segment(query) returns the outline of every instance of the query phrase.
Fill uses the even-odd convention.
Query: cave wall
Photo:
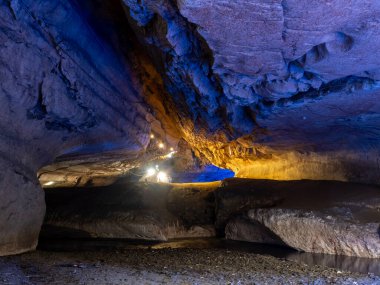
[[[379,184],[379,106],[377,98],[380,91],[378,80],[379,61],[378,57],[379,33],[377,15],[380,9],[379,4],[372,1],[329,2],[311,1],[203,1],[145,1],[123,0],[129,21],[141,43],[146,47],[163,77],[165,85],[173,100],[182,134],[195,151],[198,156],[219,166],[232,169],[238,177],[262,178],[287,180],[296,179],[326,179]]]
[[[117,35],[111,24],[102,26],[103,32],[91,23],[94,15],[98,17],[98,24],[107,19],[107,9],[101,10],[106,4],[100,6],[97,14],[88,9],[97,3],[88,1],[92,4],[84,9],[84,1],[19,1],[8,0],[0,2],[0,126],[1,130],[0,151],[0,230],[0,255],[11,254],[35,248],[45,209],[44,195],[36,175],[39,168],[53,161],[55,157],[65,154],[121,150],[122,154],[142,152],[149,141],[150,124],[146,118],[149,114],[147,106],[140,96],[131,67],[123,50],[113,48],[111,39],[118,41]],[[109,1],[118,4],[118,10],[122,11],[120,4],[114,1]]]
[[[112,0],[60,1],[3,0],[0,4],[0,128],[0,210],[0,254],[18,253],[35,247],[45,208],[43,195],[36,172],[59,157],[69,158],[59,170],[67,173],[68,166],[81,174],[69,178],[71,185],[82,184],[78,179],[99,170],[103,175],[119,175],[144,161],[151,131],[173,146],[183,139],[201,161],[231,169],[240,177],[279,179],[328,179],[379,184],[380,117],[379,88],[379,24],[377,20],[380,4],[370,1],[276,1],[165,1]],[[82,168],[69,160],[98,154],[103,153]],[[54,178],[53,168],[47,168],[45,182]]]

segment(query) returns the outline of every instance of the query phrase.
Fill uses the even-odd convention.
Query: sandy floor
[[[269,256],[258,255],[251,253],[232,251],[225,249],[188,249],[184,248],[176,249],[165,248],[163,249],[139,249],[101,250],[82,252],[56,252],[40,251],[16,256],[0,258],[0,284],[115,284],[348,284],[380,284],[380,276],[344,272],[318,266],[309,266]]]

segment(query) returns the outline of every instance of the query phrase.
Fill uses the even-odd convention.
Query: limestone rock
[[[377,160],[379,153],[379,95],[379,25],[377,18],[380,8],[379,4],[369,0],[363,1],[356,0],[348,3],[311,1],[239,1],[231,2],[222,0],[210,1],[191,0],[169,1],[152,1],[123,0],[129,21],[141,44],[148,47],[150,53],[162,75],[179,113],[175,118],[180,122],[184,137],[198,154],[216,165],[231,169],[240,177],[283,180],[316,179],[350,181],[379,184],[380,179]],[[248,137],[252,140],[248,146],[239,144],[238,139]]]
[[[259,180],[245,179],[238,179],[234,178],[224,180],[221,187],[217,188],[215,192],[216,212],[216,227],[223,231],[229,219],[233,218],[238,215],[245,215],[249,210],[257,208],[276,208],[299,209],[306,211],[319,211],[322,209],[328,209],[344,207],[350,209],[357,220],[365,222],[370,221],[376,221],[380,219],[379,208],[380,210],[380,188],[375,186],[334,181],[314,181],[310,180],[292,181]]]
[[[228,220],[225,230],[225,237],[226,239],[259,243],[265,244],[284,245],[283,241],[267,228],[260,223],[255,221],[250,220],[245,217],[239,216]]]
[[[106,188],[64,189],[59,188],[46,190],[47,212],[42,233],[42,237],[76,237],[119,238],[150,240],[166,240],[175,238],[206,237],[215,236],[213,221],[214,217],[214,206],[212,192],[216,185],[208,189],[198,190],[196,185],[188,186],[175,186],[155,184],[148,185],[138,184],[131,184],[127,185],[123,183]]]
[[[84,1],[79,5],[75,5],[71,2],[58,0],[48,1],[22,1],[6,0],[0,2],[0,125],[1,132],[0,147],[0,193],[0,224],[1,228],[0,241],[0,255],[23,252],[34,248],[36,244],[45,209],[42,191],[36,179],[37,171],[43,166],[52,162],[56,157],[74,153],[78,154],[120,150],[137,153],[144,149],[149,140],[150,123],[145,119],[148,113],[145,105],[138,102],[139,94],[134,87],[132,71],[124,53],[113,46],[111,38],[116,41],[120,39],[117,31],[108,32],[106,37],[102,32],[102,27],[111,26],[116,22],[109,21],[106,16],[109,6],[99,10],[99,14],[83,17]],[[90,24],[95,17],[105,24],[95,27]]]
[[[291,209],[255,209],[248,212],[248,217],[254,221],[259,223],[267,228],[277,235],[285,244],[296,249],[308,252],[310,252],[354,256],[370,258],[380,258],[380,219],[376,222],[360,223],[354,220],[351,216],[351,212],[347,209],[333,209],[339,211],[341,215],[333,214],[329,211],[306,211]]]
[[[379,258],[380,242],[380,189],[374,186],[332,181],[280,181],[237,179],[228,179],[223,182],[223,187],[218,188],[215,192],[216,210],[216,226],[219,231],[225,230],[226,238],[255,242],[270,243],[278,242],[302,251],[373,258]]]
[[[12,254],[16,254],[36,249],[38,237],[45,211],[44,193],[39,184],[37,179],[34,175],[28,176],[22,173],[22,170],[13,168],[9,162],[0,159],[0,208],[1,212],[0,219],[0,256]]]
[[[2,228],[15,232],[16,240],[30,237],[30,241],[8,251],[15,252],[34,247],[43,209],[36,184],[19,183],[16,172],[34,182],[33,176],[44,166],[40,177],[43,184],[54,180],[59,185],[107,184],[130,169],[150,160],[150,131],[154,131],[160,139],[174,145],[183,140],[203,163],[211,163],[234,171],[238,177],[281,180],[307,179],[361,182],[380,185],[379,159],[380,153],[380,56],[379,2],[369,0],[335,1],[275,0],[265,1],[185,0],[171,1],[139,0],[81,1],[4,0],[0,4],[0,168],[5,170],[0,182],[3,186],[0,206],[15,211],[19,206],[8,206],[8,193],[30,201],[30,208],[24,211],[34,221],[12,229],[14,220],[2,217]],[[278,205],[283,197],[281,195],[243,202],[234,196],[231,201],[222,200],[218,207],[217,227],[223,230],[231,214],[252,208]],[[0,244],[12,244],[14,239],[4,234]],[[89,160],[76,163],[84,154],[90,156]],[[108,154],[115,158],[100,163]],[[62,165],[58,159],[68,158]],[[23,227],[31,234],[23,235]]]

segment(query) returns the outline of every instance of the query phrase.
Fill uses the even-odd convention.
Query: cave
[[[1,0],[0,9],[0,284],[380,284],[380,99],[380,8],[380,2],[367,0],[338,1],[250,0],[108,0]]]

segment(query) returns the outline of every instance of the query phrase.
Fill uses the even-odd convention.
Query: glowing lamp
[[[169,176],[164,172],[160,171],[157,175],[157,182],[169,183],[167,182],[169,182]]]
[[[151,139],[155,138],[154,134],[151,134],[150,137]]]
[[[54,184],[56,182],[52,181],[50,181],[43,184],[45,186],[49,186]]]
[[[166,156],[165,154],[165,158],[169,158],[169,159],[173,157],[173,155],[177,152],[174,151],[169,152]]]
[[[150,168],[148,169],[147,170],[146,177],[150,177],[156,174],[156,170],[154,168]]]
[[[158,146],[158,147],[162,149],[166,146],[162,143],[159,143]]]

